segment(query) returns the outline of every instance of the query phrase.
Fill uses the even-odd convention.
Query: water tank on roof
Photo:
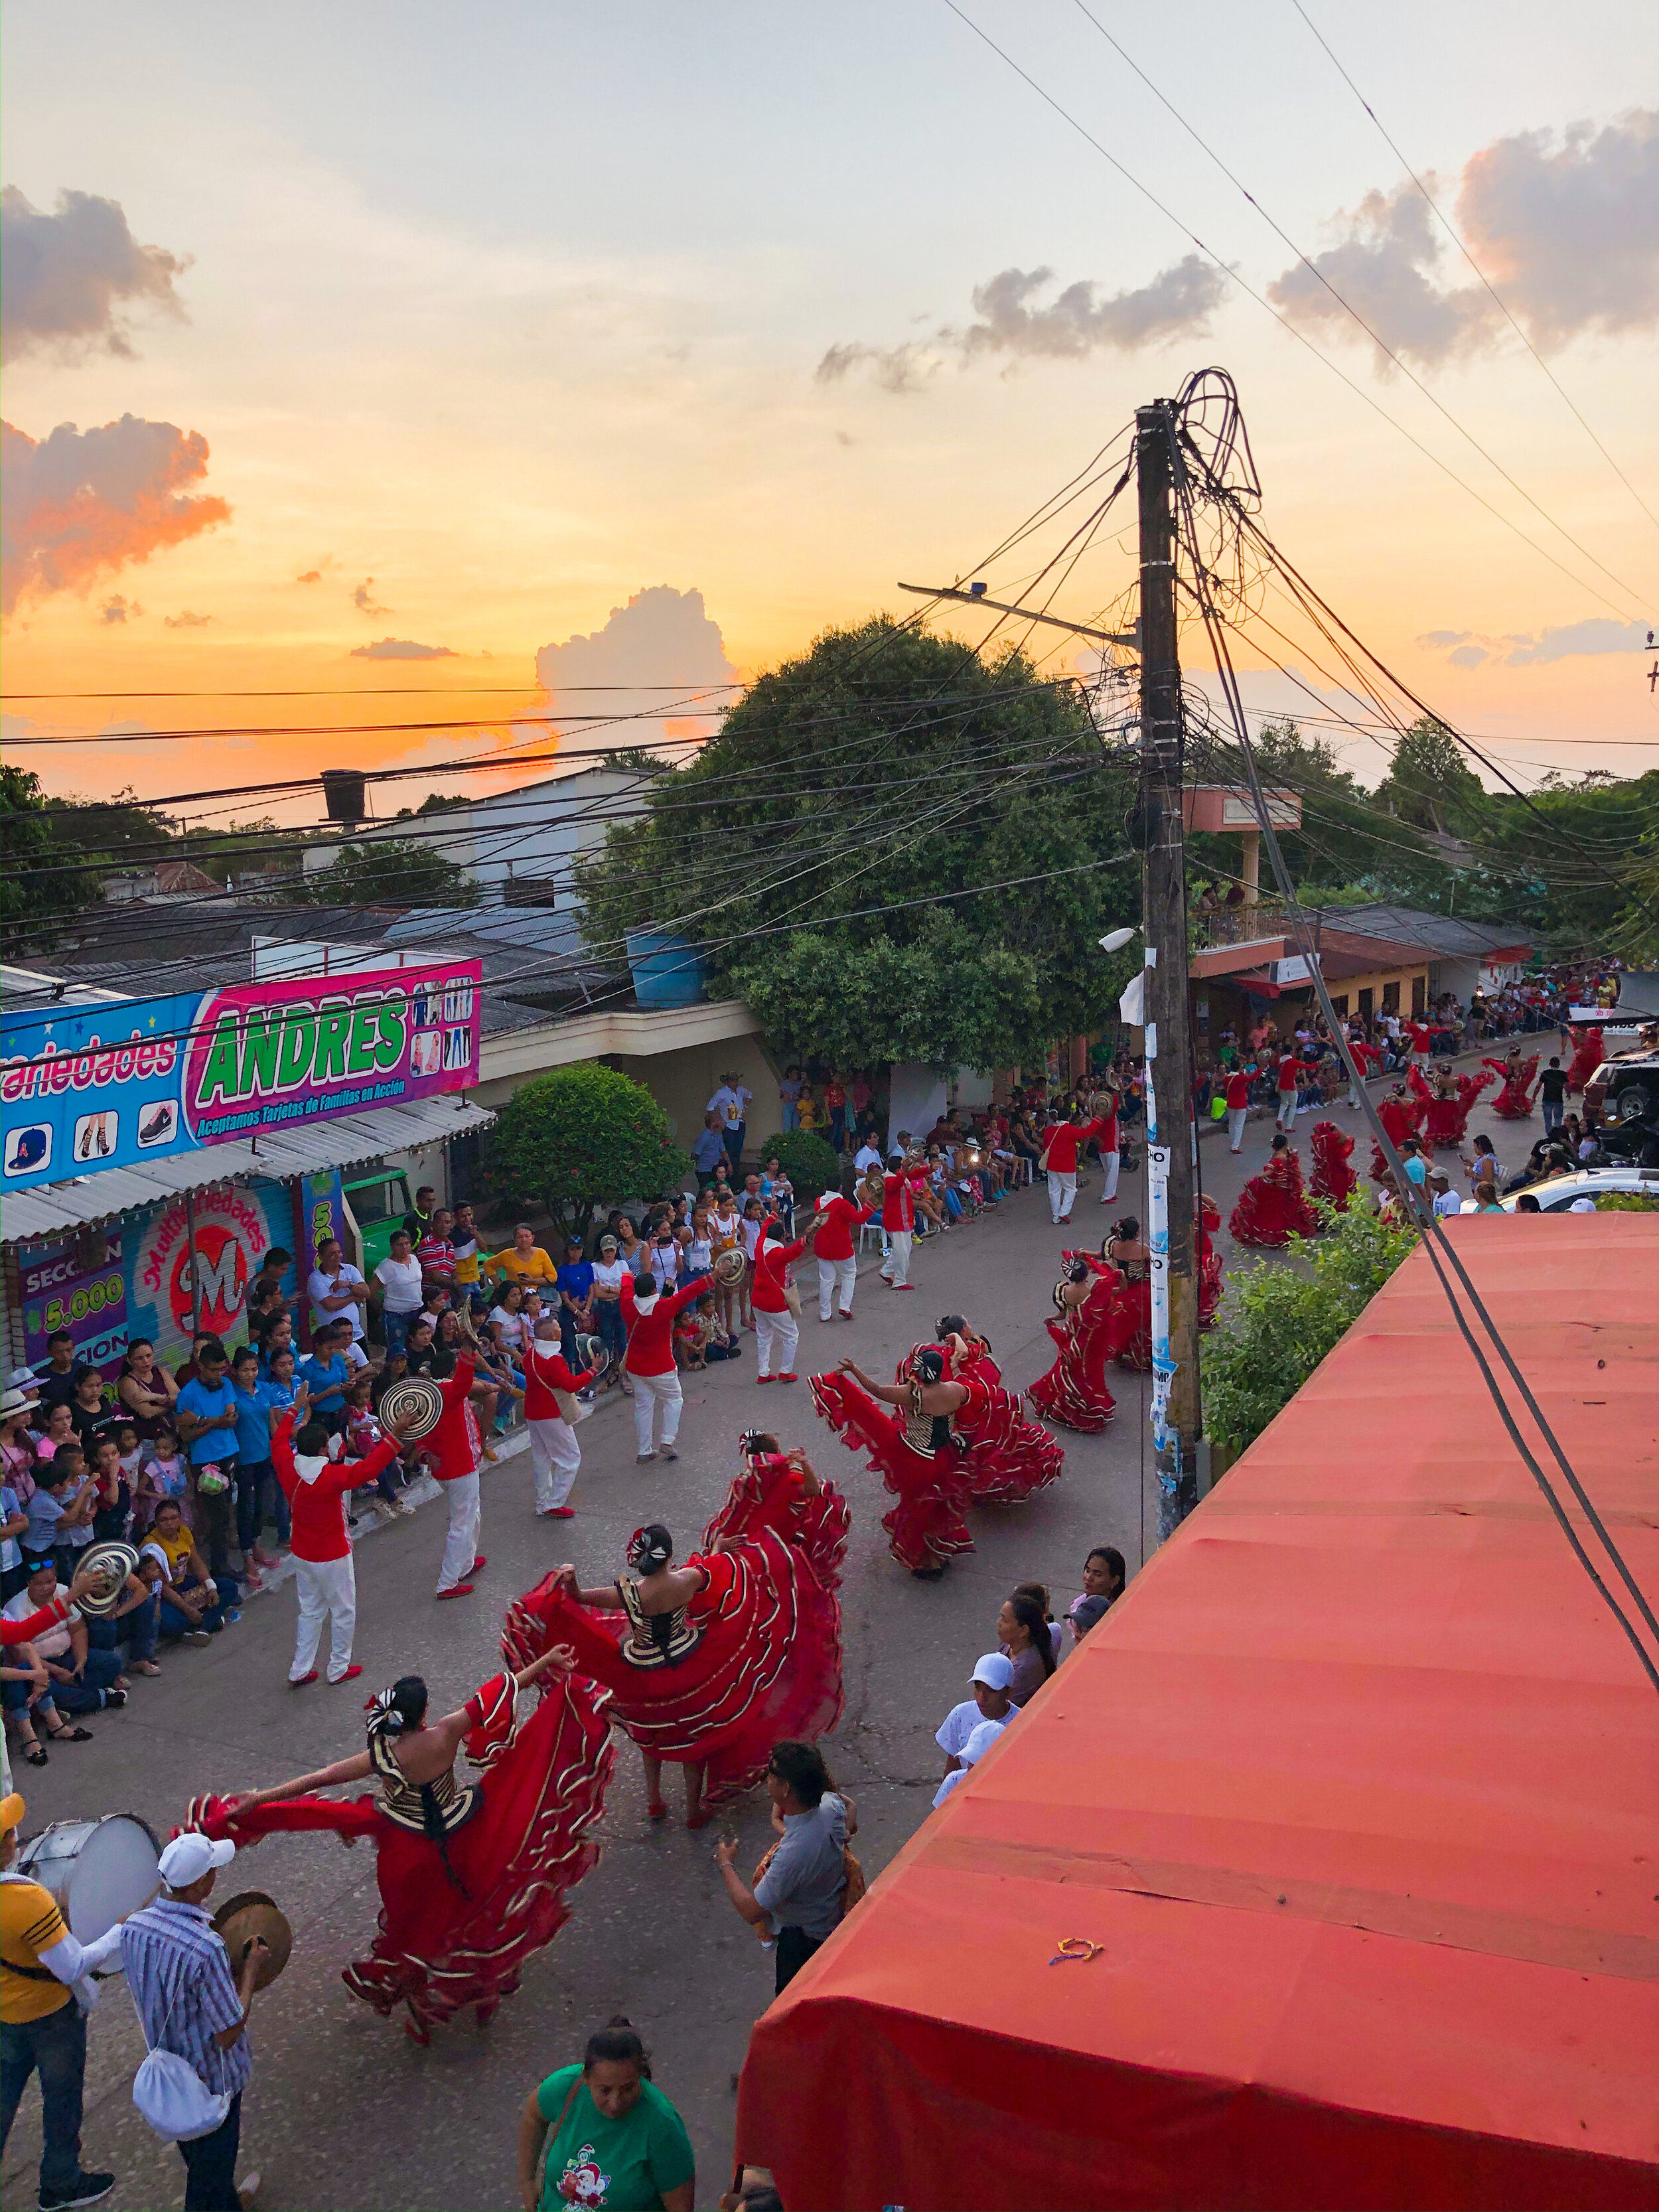
[[[682,1007],[701,1003],[707,994],[708,970],[703,958],[682,935],[650,931],[629,932],[626,945],[637,1002],[641,1008],[659,1009]]]

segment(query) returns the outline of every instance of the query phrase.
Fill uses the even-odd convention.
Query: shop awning
[[[1231,985],[1262,997],[1274,999],[1280,995],[1282,987],[1273,981],[1263,969],[1253,969],[1227,976],[1224,980]]]
[[[757,2023],[741,2081],[738,2151],[775,2169],[784,2203],[860,2212],[1005,2212],[1007,2207],[1346,2209],[1659,2206],[1659,1921],[1653,1814],[1659,1701],[1507,1437],[1422,1251],[1410,1256],[1312,1377],[1185,1522]],[[1453,1219],[1449,1233],[1566,1453],[1645,1592],[1659,1591],[1659,1218],[1623,1215]],[[1100,1947],[1054,1964],[1065,1938]]]
[[[491,1110],[451,1097],[439,1097],[285,1127],[258,1137],[179,1154],[142,1169],[118,1169],[4,1196],[0,1201],[0,1243],[38,1243],[105,1222],[124,1212],[240,1177],[287,1179],[369,1161],[482,1128],[495,1119]]]

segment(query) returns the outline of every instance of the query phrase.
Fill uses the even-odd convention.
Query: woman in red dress
[[[1056,1357],[1049,1370],[1030,1386],[1029,1395],[1050,1419],[1081,1433],[1098,1433],[1113,1419],[1115,1401],[1103,1378],[1115,1337],[1116,1307],[1122,1279],[1116,1268],[1091,1255],[1068,1253],[1062,1255],[1066,1270],[1052,1293],[1058,1316],[1045,1324],[1056,1348]]]
[[[954,1425],[963,1449],[963,1471],[971,1503],[985,1506],[1019,1504],[1054,1480],[1063,1470],[1064,1449],[1037,1424],[1024,1418],[1020,1396],[1006,1389],[988,1341],[969,1328],[963,1316],[942,1316],[936,1325],[938,1340],[946,1352],[945,1380],[963,1384],[969,1394],[954,1415]],[[901,1381],[909,1362],[900,1369]]]
[[[1133,1217],[1124,1217],[1116,1223],[1101,1247],[1102,1257],[1118,1270],[1121,1279],[1115,1317],[1110,1354],[1119,1365],[1133,1371],[1150,1372],[1152,1364],[1151,1249],[1141,1239],[1139,1221]]]
[[[896,1386],[876,1385],[850,1362],[808,1379],[815,1407],[849,1450],[862,1450],[899,1502],[883,1519],[892,1556],[918,1579],[938,1580],[951,1556],[975,1549],[965,1519],[968,1491],[963,1451],[953,1431],[951,1414],[964,1397],[960,1385],[946,1382],[945,1349],[929,1345],[911,1354],[909,1377]]]
[[[1200,1197],[1199,1231],[1200,1297],[1199,1322],[1200,1328],[1210,1327],[1218,1309],[1224,1287],[1224,1269],[1222,1259],[1213,1244],[1214,1233],[1221,1227],[1221,1216],[1218,1204],[1207,1193]]]
[[[784,1738],[813,1741],[835,1729],[843,1705],[839,1583],[851,1516],[847,1500],[816,1474],[802,1450],[781,1454],[773,1436],[750,1431],[740,1441],[743,1467],[697,1551],[676,1565],[671,1534],[659,1523],[635,1532],[628,1559],[636,1576],[584,1589],[569,1565],[550,1574],[508,1612],[507,1651],[555,1633],[570,1644],[580,1668],[611,1692],[608,1716],[633,1737],[643,1755],[650,1818],[666,1818],[659,1772],[665,1761],[684,1767],[687,1827],[704,1827],[720,1804],[753,1786],[764,1772],[775,1743]]]
[[[1273,1137],[1268,1166],[1247,1182],[1233,1210],[1229,1226],[1236,1242],[1270,1249],[1284,1248],[1292,1235],[1311,1237],[1318,1232],[1319,1220],[1304,1192],[1299,1157],[1282,1132]]]
[[[1598,1024],[1578,1031],[1575,1053],[1568,1071],[1567,1095],[1576,1096],[1582,1092],[1605,1056],[1604,1032]]]
[[[1346,1211],[1350,1199],[1358,1184],[1358,1177],[1349,1164],[1355,1147],[1353,1138],[1345,1136],[1334,1122],[1324,1119],[1314,1124],[1310,1136],[1314,1164],[1310,1189],[1312,1199],[1328,1200],[1340,1211]]]
[[[1396,1151],[1407,1135],[1417,1135],[1422,1121],[1424,1103],[1409,1094],[1404,1085],[1397,1084],[1379,1105],[1377,1115]],[[1370,1175],[1372,1181],[1387,1184],[1392,1176],[1380,1146],[1373,1142]]]
[[[543,1636],[517,1672],[494,1676],[458,1711],[428,1723],[427,1687],[420,1676],[405,1676],[370,1702],[368,1748],[331,1766],[268,1790],[192,1802],[185,1825],[246,1847],[269,1833],[320,1831],[375,1843],[381,1913],[369,1955],[343,1970],[347,1987],[385,2017],[406,2006],[406,2033],[424,2045],[433,2027],[471,2005],[481,2025],[518,1986],[525,1961],[550,1941],[570,1915],[566,1894],[599,1861],[590,1831],[599,1818],[614,1762],[603,1690],[573,1673],[574,1653]],[[308,1793],[374,1777],[380,1792],[337,1802]],[[538,1703],[521,1723],[516,1715],[517,1692],[536,1682]],[[461,1785],[453,1771],[462,1745],[481,1778]]]
[[[1413,1092],[1424,1107],[1425,1141],[1436,1149],[1461,1146],[1466,1135],[1468,1114],[1485,1090],[1496,1079],[1491,1073],[1454,1077],[1449,1068],[1443,1068],[1437,1073],[1431,1089],[1414,1066],[1407,1077]]]
[[[1540,1066],[1540,1055],[1534,1054],[1522,1062],[1517,1048],[1502,1062],[1490,1058],[1484,1060],[1481,1066],[1495,1073],[1503,1085],[1492,1109],[1498,1117],[1508,1119],[1528,1119],[1533,1113],[1532,1087]]]

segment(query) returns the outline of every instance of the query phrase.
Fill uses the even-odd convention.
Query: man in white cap
[[[538,1516],[546,1517],[572,1517],[574,1510],[568,1502],[582,1462],[575,1426],[592,1409],[577,1394],[595,1380],[592,1369],[573,1370],[562,1354],[562,1322],[550,1314],[537,1323],[533,1340],[524,1350],[526,1427],[528,1431]]]
[[[969,1679],[970,1697],[952,1708],[936,1733],[936,1741],[947,1756],[946,1778],[959,1769],[963,1750],[976,1727],[988,1720],[1003,1726],[1017,1710],[1009,1694],[1013,1674],[1012,1659],[1000,1651],[993,1651],[979,1658]]]
[[[968,1771],[979,1762],[1003,1731],[1006,1722],[988,1721],[980,1722],[971,1733],[958,1755],[956,1767],[945,1776],[933,1802],[935,1808],[942,1805],[965,1778]]]
[[[821,1222],[812,1242],[818,1274],[820,1322],[830,1322],[832,1301],[840,1319],[851,1320],[857,1269],[853,1233],[872,1217],[873,1207],[858,1207],[837,1192],[824,1192],[817,1201]]]
[[[38,2201],[44,2212],[98,2203],[114,2188],[113,2173],[84,2172],[79,2161],[86,2045],[85,2014],[98,2000],[91,1973],[122,1945],[121,1924],[85,1946],[71,1934],[51,1892],[13,1871],[26,1808],[22,1796],[13,1792],[0,1800],[0,2152],[3,2148],[31,2073],[38,2069],[41,2083],[44,2138]]]
[[[1577,1214],[1596,1212],[1598,1209],[1595,1200],[1588,1195],[1583,1195],[1572,1201],[1567,1210],[1569,1212]]]
[[[235,1857],[235,1845],[190,1830],[173,1838],[161,1853],[158,1869],[164,1889],[159,1899],[124,1923],[121,1947],[124,1967],[149,2049],[173,2052],[192,2069],[210,2094],[231,2095],[226,2118],[209,2134],[178,2144],[187,2170],[186,2212],[237,2212],[258,2187],[258,2173],[235,2182],[242,2097],[251,2075],[251,2055],[246,2031],[260,1962],[270,1954],[263,1937],[250,1939],[235,1969],[204,1907],[219,1872]]]

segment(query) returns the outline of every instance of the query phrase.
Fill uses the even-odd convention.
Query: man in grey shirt
[[[846,1844],[858,1826],[852,1798],[834,1792],[823,1758],[814,1746],[786,1739],[775,1746],[766,1778],[779,1841],[769,1854],[761,1878],[752,1892],[735,1870],[736,1839],[726,1839],[717,1846],[716,1859],[732,1904],[741,1917],[754,1926],[766,1925],[776,1944],[775,1990],[780,1993],[840,1923],[847,1881]]]

